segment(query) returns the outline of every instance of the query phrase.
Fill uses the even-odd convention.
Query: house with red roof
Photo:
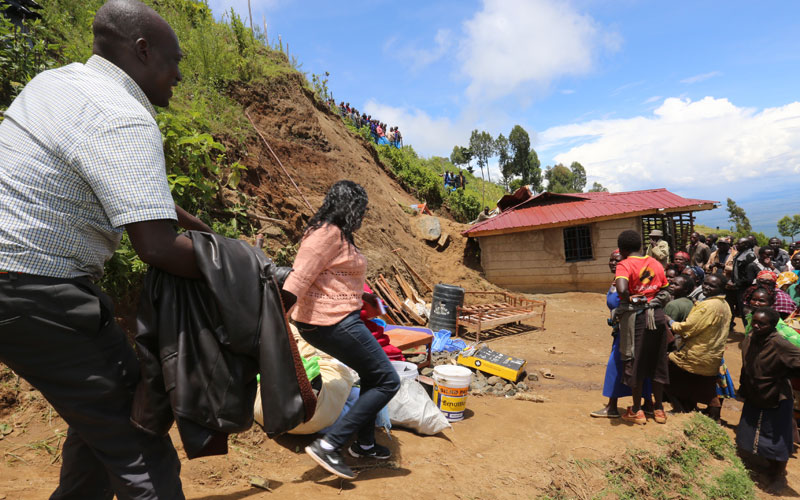
[[[564,194],[544,192],[534,196],[525,186],[514,193],[506,196],[497,204],[502,213],[474,225],[462,233],[466,237],[478,239],[481,251],[481,263],[486,277],[489,281],[507,289],[526,292],[586,291],[606,291],[613,278],[608,267],[609,256],[617,246],[617,237],[621,231],[631,229],[640,232],[645,243],[651,230],[658,229],[662,231],[672,253],[685,247],[694,228],[694,212],[714,209],[717,201],[684,198],[663,188],[638,191],[610,193],[606,192],[572,193]]]

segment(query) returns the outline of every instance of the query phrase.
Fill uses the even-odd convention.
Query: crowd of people
[[[196,241],[215,236],[208,225],[175,205],[170,191],[155,106],[167,107],[181,76],[179,65],[182,55],[176,33],[153,9],[136,0],[113,0],[99,8],[93,21],[93,55],[85,64],[75,63],[36,75],[13,102],[0,126],[0,361],[42,393],[68,425],[58,486],[52,498],[183,498],[179,457],[167,432],[153,433],[132,424],[132,407],[151,396],[141,392],[142,368],[130,342],[115,320],[112,300],[95,285],[126,231],[141,260],[175,279],[173,290],[204,278],[204,272],[235,273],[236,262],[202,260]],[[700,404],[717,420],[724,399],[736,395],[723,356],[735,313],[745,326],[738,394],[745,402],[736,438],[741,451],[768,459],[770,475],[780,480],[797,434],[791,377],[800,377],[800,334],[789,325],[799,306],[800,247],[784,250],[776,237],[760,249],[752,237],[735,241],[692,233],[688,247],[672,254],[660,231],[654,230],[646,250],[637,231],[623,231],[608,265],[615,278],[606,298],[614,334],[603,391],[609,403],[591,416],[623,419],[634,424],[666,423],[665,400],[677,411],[695,411]],[[389,459],[392,451],[375,441],[375,417],[400,388],[400,380],[388,357],[402,354],[386,348],[383,332],[365,323],[382,308],[377,296],[364,288],[367,262],[353,239],[369,209],[364,187],[347,180],[335,183],[306,227],[292,270],[272,304],[282,325],[288,312],[303,339],[353,369],[360,379],[360,396],[348,413],[305,449],[313,461],[342,479],[355,477],[340,454],[343,449],[356,458]],[[369,126],[376,139],[401,147],[401,133],[342,102],[338,109],[357,126]],[[247,278],[277,291],[277,281],[252,273]],[[618,399],[631,396],[632,404],[620,412]],[[463,171],[454,186],[464,188]],[[193,232],[178,235],[176,225]],[[259,370],[248,367],[254,381]]]
[[[364,127],[369,127],[373,141],[377,144],[387,144],[399,148],[403,147],[403,138],[398,126],[387,127],[387,124],[377,119],[373,119],[372,116],[358,110],[348,102],[341,101],[338,106],[331,97],[327,102],[331,108],[337,110],[340,115],[345,119],[350,121],[357,129]]]
[[[446,171],[440,175],[443,177],[443,181],[445,189],[449,189],[451,191],[458,189],[464,189],[467,183],[462,169],[457,172],[459,173]]]
[[[786,323],[800,311],[800,297],[797,288],[800,271],[800,249],[794,243],[785,251],[779,238],[771,238],[767,246],[757,247],[754,236],[739,238],[734,247],[730,238],[692,234],[686,248],[672,254],[661,230],[652,230],[645,251],[640,234],[634,231],[624,231],[618,237],[618,248],[610,255],[609,268],[615,277],[607,295],[613,339],[602,392],[608,400],[604,408],[590,413],[595,418],[619,418],[642,426],[650,418],[661,424],[668,422],[663,402],[668,400],[674,412],[703,411],[718,422],[724,399],[738,397],[744,400],[744,407],[736,435],[737,446],[745,457],[757,456],[768,461],[767,473],[773,489],[783,487],[787,459],[795,442],[800,443],[793,407],[793,388],[800,388],[800,363],[800,333]],[[723,357],[734,323],[734,312],[742,321],[746,334],[742,346],[742,369],[738,394]],[[618,406],[619,398],[632,397],[632,404],[621,412]]]

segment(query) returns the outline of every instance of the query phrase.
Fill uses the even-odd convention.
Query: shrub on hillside
[[[27,29],[23,30],[14,25],[11,21],[0,13],[0,109],[7,107],[30,79],[40,72],[55,66],[56,63],[50,54],[58,49],[57,45],[47,43],[46,38],[47,32],[42,22],[38,20],[32,21],[26,24]],[[0,11],[6,7],[0,4]]]
[[[475,219],[482,208],[480,195],[476,194],[478,183],[468,181],[466,190],[455,190],[445,189],[443,185],[443,179],[438,172],[443,169],[438,159],[428,159],[420,158],[410,145],[400,149],[387,145],[377,146],[380,159],[396,174],[404,188],[415,194],[420,200],[426,202],[430,208],[437,208],[444,205],[449,209],[451,214],[456,221],[465,223]],[[496,188],[503,190],[497,186],[487,183]],[[492,194],[497,195],[496,189]]]
[[[476,219],[482,209],[480,201],[474,194],[461,190],[456,190],[451,192],[447,196],[446,204],[452,215],[457,221],[465,223]]]
[[[443,197],[443,189],[441,179],[432,171],[424,166],[412,147],[406,146],[400,149],[389,145],[378,145],[377,149],[381,160],[388,165],[397,176],[404,187],[416,195],[420,200],[426,202],[430,208],[437,208],[442,205]]]
[[[185,57],[181,63],[183,81],[176,89],[169,109],[160,109],[157,121],[162,132],[169,184],[176,202],[191,213],[196,213],[219,233],[228,236],[251,235],[252,227],[246,215],[247,198],[223,195],[223,188],[236,189],[245,168],[226,150],[240,147],[252,130],[240,105],[227,96],[226,89],[234,82],[253,82],[299,74],[287,54],[272,49],[258,30],[254,34],[233,11],[224,13],[221,21],[215,21],[207,2],[192,0],[145,0],[167,20],[178,35]],[[85,62],[92,53],[91,24],[96,11],[106,0],[51,0],[43,3],[42,20],[26,22],[28,32],[17,31],[0,15],[0,110],[4,109],[26,82],[41,70],[74,62]],[[124,238],[122,244],[107,265],[103,285],[114,298],[126,298],[137,289],[146,267],[138,258],[128,239]]]

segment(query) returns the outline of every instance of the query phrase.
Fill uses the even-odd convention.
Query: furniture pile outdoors
[[[478,291],[465,291],[465,304],[457,308],[456,331],[461,337],[461,329],[475,332],[475,341],[479,343],[481,332],[503,325],[517,323],[533,319],[539,319],[539,329],[544,329],[546,302],[537,300],[523,298],[506,292]],[[491,298],[493,302],[477,304],[467,304],[473,298],[482,297]]]

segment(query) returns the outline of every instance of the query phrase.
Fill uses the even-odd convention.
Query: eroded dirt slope
[[[391,173],[385,170],[373,148],[365,141],[349,132],[340,118],[314,100],[313,95],[292,78],[272,82],[267,86],[232,88],[232,96],[244,106],[255,124],[299,188],[300,195],[259,136],[250,137],[246,146],[249,153],[240,160],[249,169],[240,189],[255,201],[253,211],[258,215],[274,218],[286,222],[257,221],[266,237],[266,246],[274,255],[281,246],[298,242],[308,219],[313,214],[304,201],[304,196],[315,210],[320,206],[327,190],[336,180],[351,179],[366,187],[370,201],[370,209],[361,229],[356,235],[356,241],[369,260],[368,276],[374,277],[382,273],[388,278],[395,273],[393,266],[409,280],[411,276],[394,253],[395,248],[431,285],[440,282],[462,285],[471,289],[493,288],[482,279],[474,266],[475,256],[465,256],[466,240],[458,234],[467,227],[447,218],[443,211],[440,216],[443,231],[452,235],[452,242],[443,250],[423,242],[414,229],[418,218],[402,208],[420,202],[402,188]]]

